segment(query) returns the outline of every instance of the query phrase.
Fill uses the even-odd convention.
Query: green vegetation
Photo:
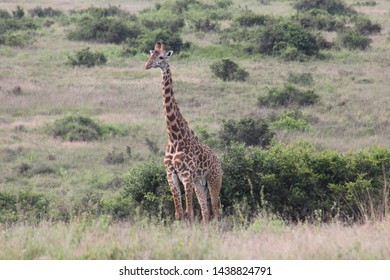
[[[48,129],[51,135],[56,138],[58,137],[64,140],[69,141],[92,141],[101,139],[110,136],[116,136],[118,135],[125,136],[126,132],[120,129],[110,125],[97,123],[97,122],[88,117],[80,116],[68,116],[57,120]]]
[[[102,53],[98,52],[91,52],[89,48],[86,48],[75,52],[74,56],[68,56],[68,64],[72,66],[83,66],[92,67],[98,65],[102,65],[106,64],[107,60],[106,56]]]
[[[258,101],[259,106],[267,106],[276,107],[280,106],[287,107],[306,106],[315,104],[319,100],[319,96],[312,90],[303,90],[294,86],[291,84],[286,84],[281,88],[273,88],[269,89],[267,96],[259,96]]]
[[[249,117],[245,117],[238,121],[232,120],[228,120],[223,122],[223,128],[220,132],[220,137],[225,145],[229,145],[235,142],[241,142],[247,145],[252,146],[259,146],[266,147],[269,145],[274,134],[269,131],[268,124],[262,119],[254,119]]]
[[[234,62],[229,59],[224,59],[221,61],[213,63],[210,67],[214,75],[224,81],[244,81],[248,78],[249,74],[246,70],[241,68]]]

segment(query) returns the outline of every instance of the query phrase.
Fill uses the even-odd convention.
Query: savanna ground
[[[0,224],[0,259],[390,259],[390,220],[385,218],[346,225],[340,221],[288,224],[279,218],[262,214],[248,222],[232,217],[223,218],[219,224],[213,223],[206,229],[199,225],[189,228],[182,224],[167,222],[163,219],[138,216],[130,220],[116,220],[108,215],[93,217],[84,214],[82,208],[94,207],[95,195],[110,199],[124,186],[123,175],[136,165],[155,155],[161,156],[166,140],[166,130],[162,114],[160,90],[160,73],[156,70],[145,71],[143,67],[148,57],[147,52],[125,57],[120,55],[123,45],[69,40],[66,34],[73,26],[73,21],[62,16],[44,28],[36,29],[33,41],[23,46],[0,46],[0,191],[8,193],[27,192],[45,194],[46,199],[59,205],[53,210],[52,219],[28,221],[29,213],[25,214],[26,219],[11,224]],[[282,86],[291,73],[311,72],[314,82],[312,88],[321,97],[318,103],[300,109],[302,113],[315,119],[308,129],[300,130],[275,129],[276,140],[286,144],[304,141],[343,153],[380,146],[390,149],[390,100],[389,96],[390,80],[390,1],[376,1],[376,5],[357,5],[359,1],[347,0],[347,4],[381,25],[381,32],[370,36],[372,43],[366,50],[325,50],[326,59],[310,59],[303,61],[287,61],[270,56],[245,54],[240,50],[218,44],[218,35],[214,32],[202,33],[185,26],[181,36],[195,46],[184,55],[171,58],[175,94],[182,112],[196,132],[218,133],[224,120],[252,116],[266,117],[282,112],[280,108],[259,107],[257,101],[258,95],[265,95],[269,88]],[[56,120],[71,115],[87,116],[127,133],[94,141],[65,141],[48,134],[48,128]],[[39,6],[51,7],[65,11],[116,5],[134,14],[164,1],[4,1],[0,2],[0,9],[15,10],[18,4],[26,10]],[[293,1],[234,1],[231,10],[249,9],[262,14],[284,17],[293,13]],[[247,82],[224,82],[212,76],[210,64],[223,58],[231,58],[250,73]],[[95,67],[72,67],[68,65],[68,56],[85,47],[102,52],[107,58],[107,65]],[[110,161],[109,155],[118,155],[119,163]],[[325,38],[333,38],[335,33],[325,32]],[[65,221],[60,220],[64,212],[69,212]]]

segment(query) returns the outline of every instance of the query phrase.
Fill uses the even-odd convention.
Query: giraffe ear
[[[154,50],[151,50],[149,51],[151,55],[152,54],[154,53]]]
[[[172,56],[173,52],[172,50],[171,50],[167,52],[167,57],[168,57]]]

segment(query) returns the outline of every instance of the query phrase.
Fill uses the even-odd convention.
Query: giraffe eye
[[[163,56],[161,56],[158,58],[162,60],[163,58]]]

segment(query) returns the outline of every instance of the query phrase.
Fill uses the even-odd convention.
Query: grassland
[[[123,185],[122,177],[132,166],[149,158],[153,153],[146,143],[146,138],[155,143],[160,151],[164,150],[166,133],[161,108],[160,75],[158,71],[144,71],[143,66],[148,57],[147,53],[125,58],[118,56],[122,49],[120,45],[73,41],[67,39],[66,34],[73,24],[61,18],[48,27],[36,30],[33,42],[23,47],[0,46],[0,191],[15,193],[25,189],[45,194],[68,210],[80,198],[92,191],[108,198],[113,196]],[[390,2],[378,0],[376,6],[354,6],[354,8],[382,26],[382,32],[371,37],[373,41],[370,48],[364,51],[330,50],[328,59],[288,62],[268,56],[242,54],[239,50],[217,46],[218,36],[213,33],[202,35],[186,28],[183,37],[197,46],[186,57],[174,56],[171,60],[175,91],[181,110],[195,131],[205,127],[210,133],[217,133],[226,119],[238,119],[244,116],[257,116],[265,118],[272,114],[280,113],[281,109],[257,107],[257,97],[267,92],[268,88],[282,86],[291,72],[311,72],[314,80],[313,90],[321,96],[319,104],[302,108],[303,114],[317,119],[310,130],[298,131],[276,130],[276,140],[286,143],[305,141],[342,152],[369,148],[377,145],[390,148],[390,101],[389,97],[390,79],[389,69],[390,61]],[[43,222],[37,225],[16,224],[9,227],[0,225],[0,259],[116,259],[123,258],[146,259],[180,258],[185,259],[256,259],[390,259],[389,220],[379,221],[369,224],[345,227],[340,224],[286,226],[275,220],[259,219],[249,227],[219,226],[214,225],[206,230],[206,239],[202,227],[190,229],[177,225],[164,226],[158,223],[135,222],[115,222],[104,218],[85,222],[82,217],[75,217],[70,223],[56,222]],[[93,142],[69,142],[53,138],[46,130],[55,120],[73,114],[85,115],[127,131],[127,136],[115,137]],[[93,6],[119,5],[134,14],[161,1],[38,1],[1,1],[0,9],[14,10],[18,4],[28,10],[37,6],[58,8],[65,11],[83,9]],[[211,76],[210,64],[222,58],[232,58],[250,73],[248,82],[223,82]],[[78,50],[86,47],[103,52],[109,58],[106,66],[92,68],[80,67],[72,68],[67,65],[67,56]],[[233,1],[236,9],[245,7],[259,13],[284,16],[293,13],[292,1],[246,1]],[[126,153],[126,147],[131,147],[132,154],[121,164],[108,164],[105,160],[108,153],[114,151]],[[20,169],[27,164],[36,171],[32,176],[23,176]],[[49,165],[54,172],[38,172]],[[348,0],[347,4],[355,4],[360,1]],[[324,35],[331,38],[334,34],[329,32]]]
[[[134,223],[110,223],[105,219],[96,220],[92,223],[77,221],[65,224],[61,223],[43,223],[36,227],[19,225],[2,232],[0,236],[0,259],[158,259],[231,259],[279,259],[296,260],[325,259],[378,260],[390,258],[389,220],[371,224],[346,226],[336,223],[315,226],[308,224],[286,226],[282,221],[259,218],[248,228],[241,228],[227,229],[224,223],[211,225],[205,229],[200,224],[192,228],[180,224],[166,225],[141,220]]]

